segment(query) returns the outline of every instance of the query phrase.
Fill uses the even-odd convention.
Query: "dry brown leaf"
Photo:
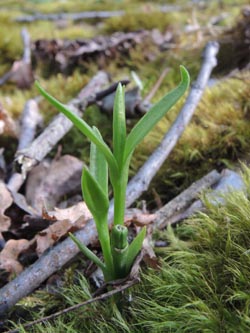
[[[153,222],[155,220],[156,216],[156,214],[144,213],[139,209],[134,208],[132,209],[127,209],[125,213],[125,225],[128,226],[132,223],[139,227],[146,226]]]
[[[10,115],[7,110],[3,108],[3,107],[0,102],[0,134],[2,134],[14,137],[18,137],[18,128],[17,124]]]
[[[18,260],[18,255],[19,257],[20,253],[28,249],[30,245],[29,241],[25,239],[22,239],[18,240],[8,240],[0,254],[0,271],[1,269],[11,274],[19,274],[23,269],[23,267]]]
[[[56,160],[52,161],[51,165],[47,164],[41,164],[37,167],[33,168],[29,175],[26,186],[26,194],[27,202],[41,214],[44,206],[45,206],[51,209],[55,207],[61,197],[75,192],[80,191],[80,182],[83,165],[83,162],[73,156],[65,155]]]
[[[36,251],[39,256],[47,249],[52,246],[56,242],[62,238],[67,236],[68,232],[73,232],[82,228],[86,223],[92,216],[84,202],[81,202],[73,206],[65,209],[61,209],[55,208],[55,211],[46,212],[45,216],[52,221],[56,219],[57,221],[47,228],[39,233],[35,238],[37,244]]]
[[[34,77],[33,72],[31,66],[31,64],[27,64],[26,62],[22,60],[19,60],[14,62],[12,68],[11,67],[11,72],[10,81],[11,81],[17,84],[17,86],[21,89],[26,89],[30,88],[34,81]]]
[[[150,241],[151,239],[151,234],[150,236],[146,236],[146,238],[144,239],[142,251],[143,255],[143,260],[147,265],[148,266],[154,269],[159,269],[160,265],[159,260],[155,254],[155,253],[152,246]]]
[[[47,212],[49,216],[51,216],[55,217],[56,220],[61,220],[68,219],[73,223],[78,219],[81,217],[84,217],[86,221],[92,218],[92,216],[85,202],[79,202],[79,203],[73,206],[63,209],[55,208],[55,210],[53,211]]]
[[[62,220],[64,221],[60,221],[56,222],[52,225],[46,229],[40,232],[35,236],[36,244],[37,244],[36,248],[36,252],[40,257],[42,253],[50,247],[57,241],[64,236],[72,229],[72,225],[69,220]]]
[[[12,197],[10,193],[5,184],[1,181],[0,182],[0,232],[6,231],[9,229],[11,222],[9,217],[5,215],[4,214],[7,208],[10,207],[13,201]]]

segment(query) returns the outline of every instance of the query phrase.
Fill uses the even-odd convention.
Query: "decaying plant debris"
[[[110,120],[115,89],[120,80],[127,86],[126,101],[128,126],[147,111],[162,93],[165,82],[175,79],[172,67],[186,60],[190,64],[193,83],[185,103],[177,117],[177,109],[157,126],[155,132],[139,148],[133,163],[133,175],[128,185],[126,206],[140,205],[139,198],[154,200],[151,192],[160,199],[162,207],[157,210],[155,202],[147,207],[126,209],[125,224],[130,226],[131,238],[137,233],[139,227],[147,225],[148,233],[140,259],[149,267],[141,276],[142,282],[138,280],[139,263],[128,281],[119,281],[111,287],[119,292],[139,281],[132,289],[131,303],[125,305],[121,312],[105,307],[100,312],[97,304],[89,304],[82,321],[89,332],[106,331],[140,332],[154,329],[156,332],[184,330],[201,332],[205,328],[217,332],[219,326],[211,318],[218,320],[210,303],[203,298],[204,308],[197,306],[197,311],[212,314],[206,317],[207,326],[197,319],[201,329],[191,320],[189,330],[174,311],[175,305],[168,299],[174,320],[166,315],[164,302],[157,299],[158,278],[164,280],[164,274],[177,278],[171,267],[180,264],[178,257],[184,250],[187,257],[191,256],[193,240],[198,244],[195,234],[199,227],[194,225],[198,220],[209,230],[209,214],[216,214],[225,209],[225,219],[229,218],[234,192],[222,198],[217,193],[227,193],[230,187],[241,192],[244,208],[248,192],[239,173],[228,169],[240,157],[246,161],[250,137],[247,130],[249,114],[249,57],[248,53],[249,7],[244,7],[237,22],[230,29],[215,27],[231,16],[227,13],[216,20],[213,15],[206,22],[199,12],[199,7],[184,7],[190,11],[192,19],[184,26],[173,29],[173,21],[169,21],[161,30],[119,31],[106,36],[104,32],[113,32],[122,16],[128,17],[122,8],[117,8],[116,17],[103,21],[97,37],[89,38],[51,38],[32,35],[33,22],[24,29],[12,17],[12,23],[18,33],[22,32],[23,52],[18,52],[15,59],[11,55],[4,67],[0,67],[2,91],[0,95],[1,110],[0,131],[6,137],[17,138],[15,161],[3,139],[0,157],[0,287],[0,313],[3,320],[3,330],[10,326],[5,321],[14,305],[18,303],[16,309],[29,309],[29,298],[35,305],[39,298],[48,297],[51,307],[40,311],[39,318],[55,312],[53,308],[60,310],[56,329],[53,322],[45,324],[49,332],[65,331],[65,323],[70,320],[74,331],[80,331],[84,328],[76,321],[75,316],[62,307],[63,292],[70,295],[64,305],[76,309],[76,303],[92,302],[92,295],[100,293],[100,300],[105,296],[106,285],[97,290],[81,277],[73,273],[75,265],[90,279],[95,267],[73,262],[79,250],[67,236],[68,232],[75,232],[80,240],[99,252],[99,245],[91,215],[80,196],[80,180],[83,163],[88,162],[85,155],[74,154],[75,140],[65,153],[65,141],[60,141],[69,132],[67,137],[72,138],[71,124],[61,114],[43,126],[41,114],[51,110],[32,87],[33,77],[39,77],[56,92],[58,84],[65,103],[77,114],[94,120],[100,118],[108,137]],[[239,287],[239,294],[228,291],[231,304],[247,318],[247,312],[234,299],[244,304],[246,296]],[[68,19],[52,14],[50,23],[62,32],[73,27]],[[12,117],[13,109],[11,97],[28,102],[18,109],[23,110],[20,122]],[[239,51],[230,64],[223,60],[228,40]],[[218,57],[219,63],[217,72],[223,71],[227,76],[218,77],[212,89],[206,89]],[[158,324],[145,315],[149,304],[159,315]],[[188,218],[192,222],[176,228],[177,238],[171,228],[166,231],[166,226],[174,225]],[[137,73],[138,86],[127,76],[131,69]],[[50,295],[41,290],[41,295],[32,292],[38,288],[53,290]],[[188,50],[198,52],[193,60],[184,53]],[[146,16],[155,10],[146,6],[141,10]],[[113,204],[111,200],[108,223],[112,224]],[[183,318],[187,315],[184,310],[186,302],[180,299]],[[98,312],[96,323],[91,325],[92,314]],[[242,320],[242,332],[246,331],[247,321]],[[22,95],[14,96],[17,89],[24,89]],[[18,312],[13,311],[14,322],[18,322]],[[43,326],[36,325],[33,332],[40,332]],[[79,17],[73,25],[81,25],[83,19]],[[232,310],[222,302],[226,314]],[[77,146],[86,144],[76,137]],[[198,60],[202,49],[203,53],[202,65]],[[184,265],[191,280],[193,273]],[[204,190],[211,192],[200,199]],[[56,275],[59,270],[64,272],[63,277]],[[226,104],[225,97],[233,89]],[[102,322],[102,316],[108,318],[109,322]],[[198,111],[189,126],[194,111]],[[249,174],[245,168],[245,183]],[[167,188],[174,189],[164,196]],[[172,292],[171,280],[166,279]],[[175,9],[181,15],[181,6]],[[226,327],[236,327],[232,324],[226,323]],[[154,177],[153,188],[148,190]],[[237,265],[238,276],[242,273]],[[191,217],[201,211],[197,218]],[[160,176],[155,176],[161,167]],[[184,131],[181,141],[176,143]],[[53,283],[60,287],[53,289]],[[209,5],[206,9],[211,16]],[[66,87],[66,82],[74,88]],[[190,26],[196,28],[190,32]],[[152,276],[158,276],[154,282]],[[247,251],[247,244],[242,255]]]

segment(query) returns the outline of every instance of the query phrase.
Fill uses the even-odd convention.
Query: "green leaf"
[[[181,76],[181,81],[177,88],[176,88],[166,95],[145,114],[138,122],[128,135],[126,143],[124,158],[126,160],[136,147],[150,131],[156,124],[167,112],[180,98],[185,92],[189,85],[190,80],[189,75],[187,71],[184,66],[180,66]]]
[[[40,85],[36,80],[35,84],[41,94],[54,106],[70,120],[77,128],[95,144],[101,150],[105,157],[108,163],[113,174],[117,174],[118,167],[115,159],[110,149],[104,141],[99,138],[99,137],[86,122],[75,114],[68,108],[63,104],[46,92]]]
[[[122,167],[123,159],[123,155],[125,146],[126,138],[126,124],[125,107],[125,103],[124,90],[120,83],[119,83],[116,91],[114,103],[113,118],[113,152],[118,164]]]
[[[105,271],[106,267],[104,263],[90,250],[89,251],[88,247],[84,244],[77,238],[71,233],[69,233],[69,237],[73,240],[78,247],[81,252],[89,259],[92,261],[99,267],[104,271]]]
[[[103,219],[107,214],[109,207],[109,202],[108,198],[101,188],[100,186],[88,170],[88,169],[84,168],[82,174],[81,183],[82,187],[82,191],[85,202],[92,214],[95,219],[95,220],[97,224],[99,220],[103,220]]]
[[[128,274],[130,270],[133,263],[135,259],[142,247],[142,244],[146,234],[146,227],[143,227],[143,228],[138,235],[137,235],[129,246],[127,255],[126,270]]]
[[[90,166],[89,168],[90,172],[97,182],[105,194],[107,197],[108,195],[108,169],[107,162],[104,155],[103,154],[97,146],[92,142],[91,141],[90,154]],[[99,131],[96,127],[93,127],[93,130],[98,137],[103,141],[103,139],[100,132]]]

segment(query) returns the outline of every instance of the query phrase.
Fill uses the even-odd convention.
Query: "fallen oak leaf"
[[[7,231],[8,231],[9,228],[11,223],[10,218],[4,214],[7,208],[11,206],[13,202],[13,199],[10,193],[5,184],[1,180],[0,183],[0,232]]]
[[[135,208],[131,209],[127,209],[125,213],[124,222],[127,227],[131,225],[131,223],[132,223],[137,226],[140,227],[146,226],[153,222],[156,218],[156,214],[144,213],[142,210]]]
[[[5,245],[3,249],[0,253],[0,270],[3,270],[9,273],[9,279],[12,274],[18,275],[23,270],[23,266],[21,264],[18,260],[19,255],[24,251],[28,249],[30,245],[29,241],[25,239],[21,239],[19,240],[8,240]]]
[[[36,252],[39,257],[42,253],[61,239],[66,237],[69,232],[74,232],[84,227],[87,221],[92,218],[92,216],[87,207],[84,201],[65,209],[60,209],[56,207],[54,211],[46,212],[44,216],[51,221],[57,220],[47,228],[37,234],[34,239],[35,239],[37,245],[36,248]]]
[[[16,138],[18,137],[18,132],[19,132],[17,124],[10,115],[7,110],[3,107],[1,103],[0,104],[0,134],[3,134]]]
[[[44,206],[49,206],[53,208],[59,202],[60,198],[80,190],[80,182],[83,165],[83,162],[71,155],[65,155],[55,160],[50,164],[44,162],[33,168],[29,174],[26,185],[26,196],[28,204],[41,213]]]
[[[68,219],[73,223],[78,219],[81,217],[83,217],[87,220],[91,219],[93,217],[92,216],[85,202],[80,202],[68,208],[62,209],[55,207],[54,211],[51,211],[47,212],[47,217],[54,218],[57,220],[61,220]]]

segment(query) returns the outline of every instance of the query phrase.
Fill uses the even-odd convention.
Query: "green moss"
[[[250,132],[248,124],[248,111],[249,92],[248,88],[249,84],[249,75],[244,78],[227,79],[209,89],[207,89],[193,117],[192,121],[185,131],[179,142],[165,163],[152,184],[151,188],[156,188],[163,201],[167,201],[184,189],[192,182],[200,177],[213,168],[220,168],[231,163],[248,151],[250,140]],[[145,161],[158,144],[173,122],[181,105],[179,102],[179,105],[169,112],[166,118],[158,124],[154,130],[148,135],[136,152],[133,159],[133,173]],[[152,196],[148,194],[146,198],[152,201]]]
[[[65,333],[78,332],[119,332],[136,333],[149,332],[164,333],[195,332],[199,333],[248,332],[250,327],[249,290],[250,258],[249,254],[250,240],[250,169],[244,168],[244,176],[246,187],[246,191],[231,192],[223,196],[224,205],[213,205],[204,197],[207,212],[199,213],[173,230],[172,228],[162,232],[158,231],[155,237],[168,241],[169,246],[161,249],[161,268],[157,271],[149,268],[143,271],[141,283],[125,293],[122,313],[111,307],[109,300],[99,303],[94,303],[86,307],[59,317],[53,322],[34,326],[32,332],[37,333],[42,331],[59,333],[63,327]],[[85,279],[79,274],[78,280],[74,280],[74,284],[66,286],[60,296],[64,306],[77,304],[91,297],[91,289]],[[132,299],[129,303],[126,298],[131,293]]]
[[[106,20],[103,28],[104,32],[111,33],[118,31],[128,32],[133,31],[144,29],[149,30],[157,28],[161,31],[165,31],[168,27],[176,21],[177,17],[178,17],[180,21],[180,16],[173,14],[165,13],[155,10],[147,12],[147,11],[132,12],[130,11],[124,15],[120,17],[113,17]],[[182,17],[183,20],[183,16]]]

